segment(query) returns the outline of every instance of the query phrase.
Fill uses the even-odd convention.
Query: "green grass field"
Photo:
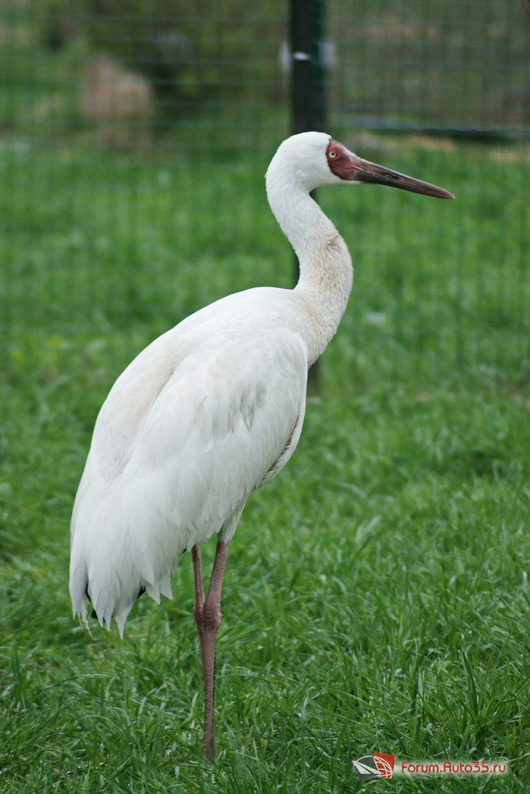
[[[230,550],[223,600],[225,618],[219,637],[217,706],[219,759],[214,769],[200,760],[202,694],[192,609],[191,561],[183,557],[174,577],[174,601],[157,606],[145,597],[135,607],[123,639],[94,625],[92,636],[72,621],[67,586],[69,516],[95,416],[109,386],[138,349],[189,312],[227,292],[258,284],[290,285],[292,257],[265,204],[262,177],[269,155],[207,155],[166,163],[73,149],[12,146],[2,166],[12,194],[2,193],[4,289],[3,359],[0,512],[0,613],[0,791],[10,793],[276,792],[312,794],[372,790],[355,779],[351,761],[376,750],[410,760],[508,758],[512,769],[506,778],[402,778],[374,782],[374,791],[527,792],[530,737],[527,561],[529,500],[528,279],[522,235],[528,218],[522,192],[529,173],[522,152],[462,146],[444,151],[382,138],[360,153],[449,188],[459,200],[440,202],[380,188],[321,191],[322,202],[348,240],[356,266],[356,283],[347,314],[322,363],[320,394],[310,398],[305,429],[296,455],[279,478],[252,496]]]

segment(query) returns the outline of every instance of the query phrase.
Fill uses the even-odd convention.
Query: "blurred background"
[[[135,348],[203,304],[228,292],[262,283],[290,286],[294,277],[290,252],[268,212],[261,179],[274,149],[293,129],[290,43],[295,2],[228,0],[38,0],[2,0],[0,7],[0,121],[2,310],[0,318],[2,365],[11,377],[54,379],[67,372],[82,349],[95,367],[116,370]],[[354,370],[366,353],[387,378],[400,378],[408,367],[442,379],[474,371],[495,382],[522,377],[528,366],[528,209],[524,194],[528,184],[528,91],[530,8],[521,0],[323,0],[313,4],[309,24],[319,71],[311,99],[313,117],[359,154],[453,190],[458,199],[451,208],[369,187],[356,196],[323,191],[321,200],[351,245],[358,278],[345,354]]]

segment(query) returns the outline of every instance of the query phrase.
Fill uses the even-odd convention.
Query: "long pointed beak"
[[[392,170],[380,165],[371,162],[358,157],[354,156],[352,160],[352,173],[350,178],[354,181],[379,184],[426,195],[446,199],[453,199],[454,195],[444,189],[429,183]]]

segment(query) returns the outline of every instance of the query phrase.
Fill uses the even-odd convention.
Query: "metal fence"
[[[8,367],[27,354],[24,345],[30,330],[53,340],[67,333],[91,332],[95,323],[118,324],[134,304],[138,317],[159,308],[166,323],[181,306],[166,300],[173,259],[191,260],[194,245],[208,246],[223,259],[224,229],[243,229],[251,241],[253,225],[264,223],[263,193],[242,193],[236,205],[202,192],[196,174],[222,184],[224,167],[229,161],[259,178],[275,145],[291,131],[290,86],[295,57],[289,41],[293,20],[287,0],[127,0],[16,0],[2,0],[0,7],[0,139],[2,178],[3,276],[2,347]],[[432,181],[452,151],[453,167],[469,169],[473,192],[480,193],[489,167],[481,152],[485,139],[498,146],[496,160],[522,164],[505,188],[519,203],[505,212],[518,214],[505,247],[515,263],[508,284],[498,272],[495,284],[481,282],[480,261],[489,243],[466,240],[466,217],[461,217],[461,241],[451,254],[460,264],[451,271],[446,303],[453,301],[454,352],[461,352],[465,341],[460,335],[463,308],[458,301],[458,266],[476,271],[476,303],[486,300],[493,315],[500,317],[507,298],[519,330],[520,357],[527,351],[528,289],[526,265],[528,234],[522,195],[527,185],[522,166],[527,163],[530,20],[528,4],[518,0],[323,0],[313,5],[310,22],[319,69],[318,110],[332,133],[371,151],[394,152],[398,138],[410,141],[420,162],[429,156]],[[168,207],[168,192],[173,186],[173,170],[186,172],[189,191]],[[206,213],[218,218],[218,241],[200,238],[201,219]],[[157,220],[156,240],[141,224],[148,203]],[[238,271],[218,286],[220,294],[247,283]],[[423,322],[438,323],[424,308],[409,336],[420,338]],[[479,355],[480,331],[478,326],[474,345],[468,344],[468,361]],[[418,304],[429,306],[429,297],[415,276]],[[137,270],[148,261],[151,269],[141,288]],[[197,305],[212,294],[197,285]],[[392,320],[396,332],[403,327],[403,311]],[[506,218],[489,219],[485,208],[484,223],[505,224]],[[468,140],[467,148],[454,148],[459,137]],[[179,234],[171,235],[180,212]],[[151,245],[155,265],[144,251]]]
[[[505,137],[528,138],[528,56],[530,41],[530,10],[518,0],[398,0],[375,0],[375,2],[332,3],[330,7],[330,37],[341,76],[331,101],[333,116],[346,124],[353,110],[356,125],[374,129],[419,130],[476,139]]]

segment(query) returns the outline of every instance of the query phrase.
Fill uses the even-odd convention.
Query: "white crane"
[[[214,759],[214,675],[216,634],[221,620],[220,597],[227,550],[250,492],[274,477],[292,456],[300,436],[304,416],[307,371],[333,336],[344,312],[353,282],[350,254],[340,234],[309,194],[317,186],[372,182],[447,199],[453,196],[445,190],[363,160],[325,133],[307,132],[290,137],[281,144],[267,169],[266,186],[270,208],[299,258],[300,276],[295,289],[260,287],[230,295],[193,314],[155,340],[137,356],[116,381],[100,411],[73,509],[70,584],[74,612],[87,622],[87,598],[99,622],[108,626],[115,617],[121,635],[133,602],[145,590],[158,602],[161,594],[171,598],[170,575],[184,551],[191,551],[194,571],[194,616],[198,630],[204,677],[204,756]],[[202,589],[199,545],[217,533],[217,547],[207,594]]]

